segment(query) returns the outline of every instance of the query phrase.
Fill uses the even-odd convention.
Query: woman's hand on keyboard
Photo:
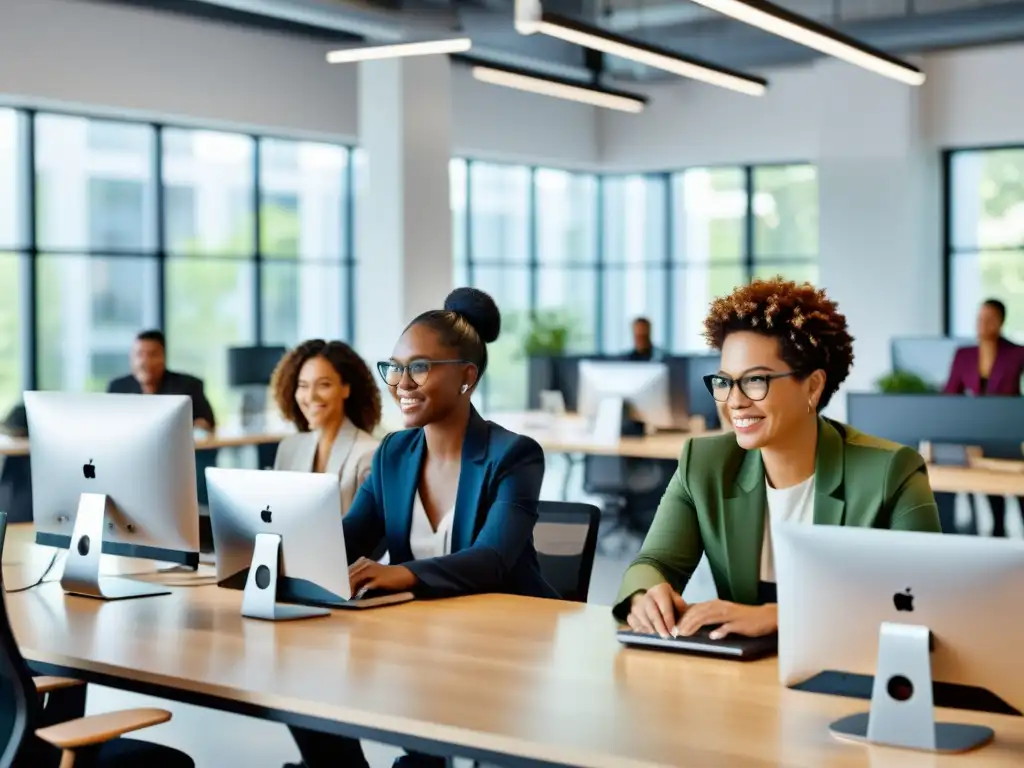
[[[634,632],[657,634],[664,638],[670,637],[678,617],[682,616],[687,610],[687,604],[668,582],[663,582],[642,593],[633,596],[631,603],[631,610],[626,622]]]
[[[692,636],[702,627],[708,625],[721,625],[708,634],[711,639],[716,640],[734,634],[750,637],[760,637],[777,631],[777,606],[773,604],[754,606],[745,605],[719,600],[715,600],[691,605],[680,620],[673,634],[680,636]]]

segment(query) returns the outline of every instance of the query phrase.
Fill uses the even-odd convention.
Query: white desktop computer
[[[38,544],[69,549],[61,583],[67,593],[103,599],[120,599],[170,593],[166,588],[124,578],[100,577],[101,553],[198,566],[199,528],[191,400],[188,396],[28,392],[24,393],[29,433],[34,522]]]
[[[587,418],[597,418],[607,402],[615,402],[620,422],[623,406],[630,418],[654,429],[673,429],[681,424],[681,418],[672,411],[669,370],[667,364],[655,362],[581,360],[578,367],[579,380],[577,400],[577,413]]]
[[[342,521],[339,483],[336,475],[321,473],[211,468],[206,473],[218,584],[223,587],[243,590],[242,616],[267,620],[290,620],[329,615],[329,608],[363,609],[409,601],[413,596],[409,592],[375,596],[352,595]]]
[[[845,717],[831,725],[832,733],[839,738],[938,752],[963,752],[986,744],[994,734],[984,726],[935,721],[934,706],[940,706],[1020,715],[1024,707],[1024,672],[1020,665],[1020,643],[1024,633],[1024,614],[1019,609],[1024,583],[1024,541],[859,528],[781,523],[772,526],[778,591],[778,645],[780,680],[786,686],[823,693],[870,696],[870,710]]]

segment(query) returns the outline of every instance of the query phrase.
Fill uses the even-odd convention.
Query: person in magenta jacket
[[[995,299],[988,299],[981,306],[977,320],[978,345],[957,349],[944,393],[949,394],[998,395],[1021,396],[1021,377],[1024,372],[1024,347],[1014,344],[1001,335],[1006,316],[1005,304]]]

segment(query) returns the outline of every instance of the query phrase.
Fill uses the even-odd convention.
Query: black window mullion
[[[166,334],[167,280],[167,261],[166,204],[166,191],[164,175],[163,149],[164,127],[153,123],[154,138],[153,176],[155,187],[154,201],[155,211],[157,273],[157,327]]]
[[[599,354],[604,354],[604,328],[605,322],[604,299],[606,254],[605,249],[606,242],[604,228],[605,208],[604,204],[605,188],[605,180],[603,175],[598,175],[596,183],[595,245],[596,249],[595,258],[595,351]]]
[[[529,168],[527,234],[528,252],[527,257],[529,289],[529,312],[531,316],[538,310],[539,280],[539,266],[537,213],[537,197],[536,184],[537,168],[533,166]]]
[[[753,279],[755,258],[754,250],[755,246],[754,197],[754,167],[748,165],[743,167],[746,196],[746,205],[743,242],[744,256],[744,261],[746,272],[746,279],[748,283]]]
[[[253,306],[253,321],[255,329],[254,340],[256,346],[261,346],[264,335],[263,327],[262,286],[263,277],[262,272],[262,262],[263,258],[261,236],[262,210],[261,156],[261,139],[257,136],[252,136],[253,144],[253,202],[254,206],[253,227],[254,258],[253,263],[253,293],[255,300]]]
[[[664,188],[664,254],[663,291],[664,307],[661,320],[664,328],[663,340],[664,350],[670,352],[674,349],[673,328],[673,315],[674,287],[672,276],[674,245],[674,193],[672,187],[672,176],[668,172],[661,175]]]
[[[23,284],[27,292],[24,314],[30,322],[24,323],[25,330],[23,335],[26,388],[30,390],[39,389],[39,379],[38,294],[39,270],[38,257],[37,218],[38,214],[36,172],[36,120],[37,114],[35,110],[26,110],[24,128],[25,155],[22,169],[27,199],[26,212],[26,238],[28,263]]]
[[[473,245],[472,240],[472,215],[471,211],[472,179],[471,169],[473,161],[466,159],[465,164],[465,203],[464,224],[465,236],[464,240],[465,252],[467,281],[471,286],[475,284]]]
[[[952,152],[946,150],[942,157],[942,206],[943,216],[942,245],[944,257],[942,261],[942,314],[943,332],[945,336],[949,337],[953,336],[952,298],[952,262],[954,258],[953,238],[952,197]]]

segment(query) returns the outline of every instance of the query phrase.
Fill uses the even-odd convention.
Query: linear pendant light
[[[481,64],[472,66],[472,75],[478,81],[548,96],[589,104],[593,106],[617,110],[636,114],[643,110],[647,100],[642,96],[614,90],[590,86],[564,79],[534,74],[512,68]]]
[[[763,95],[767,87],[767,80],[696,59],[683,56],[665,49],[647,44],[563,17],[540,10],[538,4],[523,3],[518,5],[515,26],[518,32],[525,35],[539,33],[571,43],[686,77],[753,96]],[[520,7],[525,8],[529,7],[531,11],[521,12]]]
[[[784,38],[909,85],[918,86],[925,82],[925,74],[911,64],[871,47],[837,31],[763,0],[691,0],[702,6]]]
[[[470,50],[472,44],[470,39],[465,37],[371,46],[358,46],[332,51],[327,54],[327,62],[332,63],[349,63],[363,61],[414,56],[461,53]]]

